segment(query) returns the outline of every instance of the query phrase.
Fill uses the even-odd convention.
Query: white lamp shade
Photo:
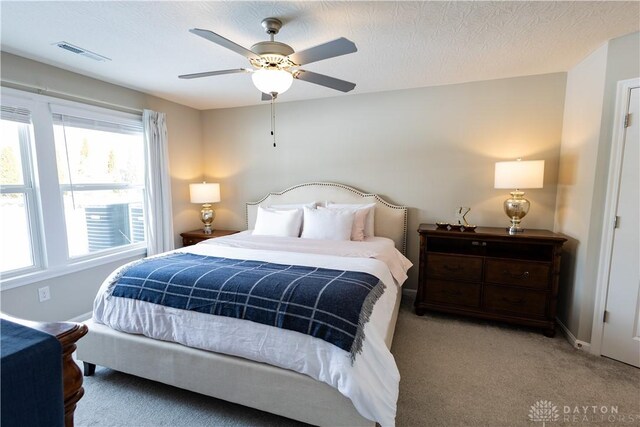
[[[543,188],[544,164],[544,160],[536,160],[534,161],[517,161],[497,162],[495,165],[495,175],[494,188],[499,189],[524,189]]]
[[[220,187],[218,183],[197,183],[189,185],[190,189],[190,197],[191,203],[213,203],[220,202]]]
[[[264,93],[269,94],[273,92],[280,94],[284,93],[291,87],[293,79],[292,74],[284,70],[272,69],[260,69],[253,72],[252,77],[253,82],[257,89]]]

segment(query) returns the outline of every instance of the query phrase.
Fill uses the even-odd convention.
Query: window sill
[[[0,280],[0,291],[3,291],[31,284],[37,282],[85,270],[106,264],[122,260],[139,256],[141,257],[146,256],[147,249],[138,247],[122,251],[82,260],[70,260],[68,264],[62,266],[58,266],[32,272]]]

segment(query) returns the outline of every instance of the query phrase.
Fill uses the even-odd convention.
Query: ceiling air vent
[[[79,47],[64,41],[63,41],[52,44],[60,48],[79,55],[92,59],[96,61],[111,61],[111,59],[107,57],[98,54],[85,49]]]

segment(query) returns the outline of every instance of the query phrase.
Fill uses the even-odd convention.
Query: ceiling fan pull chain
[[[272,93],[271,106],[271,134],[273,137],[273,147],[276,147],[275,132],[275,95],[274,97]]]

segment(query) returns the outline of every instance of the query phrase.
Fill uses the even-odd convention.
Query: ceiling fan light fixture
[[[293,77],[291,73],[287,71],[279,69],[260,69],[252,72],[252,80],[256,88],[263,93],[269,94],[274,93],[281,94],[287,91],[291,86],[293,81]]]

